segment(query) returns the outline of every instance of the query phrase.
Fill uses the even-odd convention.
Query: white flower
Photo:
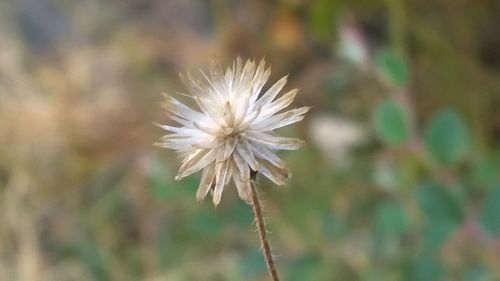
[[[362,69],[366,69],[368,65],[369,61],[369,49],[365,39],[361,31],[355,24],[351,23],[345,23],[341,24],[338,32],[339,36],[338,53],[340,57],[362,68]]]
[[[351,120],[337,116],[323,113],[315,115],[310,118],[309,134],[312,140],[318,147],[324,156],[334,164],[339,167],[347,168],[351,164],[352,156],[352,149],[362,144],[366,141],[367,135],[364,128],[357,123]]]
[[[276,99],[279,93],[287,82],[287,77],[282,78],[261,95],[261,91],[270,75],[270,69],[266,67],[263,59],[258,65],[253,61],[248,61],[244,64],[239,57],[224,73],[220,66],[212,66],[207,74],[202,71],[199,79],[194,78],[189,74],[181,77],[189,89],[190,95],[198,105],[199,110],[192,109],[167,94],[164,106],[170,119],[181,125],[178,126],[158,125],[168,132],[157,145],[176,150],[183,160],[175,180],[178,180],[203,169],[202,177],[196,196],[198,201],[202,201],[209,191],[213,189],[213,204],[218,205],[221,199],[223,188],[233,178],[240,197],[246,201],[251,201],[250,175],[252,171],[260,173],[279,185],[284,185],[289,173],[285,163],[273,153],[278,150],[295,150],[304,142],[298,139],[277,136],[274,130],[302,120],[309,107],[303,107],[281,112],[286,107],[291,104],[299,90],[295,89]]]

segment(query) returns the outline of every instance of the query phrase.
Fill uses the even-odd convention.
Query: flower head
[[[283,77],[261,95],[262,88],[270,76],[270,69],[266,67],[263,59],[258,65],[253,61],[248,61],[244,64],[239,57],[224,73],[219,66],[212,66],[208,73],[201,71],[199,77],[195,78],[189,74],[181,77],[189,89],[190,95],[198,105],[199,110],[192,109],[171,96],[165,95],[166,99],[164,106],[170,119],[178,123],[178,126],[158,125],[168,132],[157,145],[163,147],[173,149],[180,153],[182,160],[176,179],[178,180],[203,169],[202,177],[196,196],[198,201],[202,201],[209,191],[213,189],[213,204],[219,205],[224,187],[233,178],[240,197],[246,201],[251,201],[250,175],[252,171],[260,173],[279,185],[284,185],[289,173],[285,163],[274,152],[278,150],[295,150],[304,142],[298,139],[277,136],[274,130],[302,120],[309,107],[302,107],[282,112],[283,109],[292,103],[298,91],[294,89],[277,98],[279,93],[287,82],[287,77]]]

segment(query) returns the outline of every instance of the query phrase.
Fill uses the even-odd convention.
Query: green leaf
[[[424,252],[434,252],[438,251],[441,247],[448,239],[452,233],[456,230],[458,225],[456,223],[448,221],[443,221],[441,222],[430,219],[431,220],[427,220],[422,232],[422,247]]]
[[[378,52],[375,57],[376,66],[383,77],[393,85],[399,87],[404,87],[408,83],[409,77],[409,68],[407,63],[404,58],[389,50],[385,49]]]
[[[500,166],[498,162],[493,159],[483,159],[478,162],[473,164],[470,176],[475,185],[483,186],[488,188],[494,186],[496,182],[500,180]]]
[[[492,235],[500,238],[500,185],[499,185],[489,193],[480,214],[480,219],[481,223],[486,231]]]
[[[403,208],[399,204],[392,202],[383,202],[378,208],[376,214],[376,224],[378,229],[382,232],[388,234],[395,234],[399,235],[405,232],[407,228],[408,222],[408,218]]]
[[[425,217],[425,225],[423,231],[423,243],[424,251],[430,251],[432,252],[438,250],[449,237],[463,221],[464,217],[463,210],[459,203],[445,187],[434,184],[425,184],[419,189],[418,195],[420,207]]]
[[[418,193],[420,206],[423,212],[429,220],[436,222],[443,223],[443,222],[455,224],[460,224],[463,220],[463,211],[461,206],[458,202],[452,195],[446,187],[435,184],[429,183],[422,185]]]
[[[464,157],[467,149],[468,139],[465,126],[459,116],[454,112],[450,110],[444,110],[435,115],[426,127],[424,137],[426,148],[437,161],[443,165],[449,166],[455,164]]]
[[[380,102],[377,106],[375,110],[374,120],[375,132],[380,139],[386,143],[394,145],[403,143],[409,138],[409,120],[408,115],[404,108],[396,101],[390,99]]]

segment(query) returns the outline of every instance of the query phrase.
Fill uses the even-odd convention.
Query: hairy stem
[[[273,281],[280,281],[273,258],[270,245],[267,239],[266,235],[266,231],[264,219],[262,214],[262,210],[258,194],[257,188],[256,175],[253,175],[251,180],[252,200],[252,206],[256,221],[259,237],[261,245],[265,258],[268,269]]]

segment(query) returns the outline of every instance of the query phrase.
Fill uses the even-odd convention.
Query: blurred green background
[[[264,56],[273,69],[270,83],[290,73],[288,89],[301,88],[296,105],[313,105],[304,122],[285,129],[280,133],[305,139],[308,144],[298,151],[279,153],[289,164],[293,175],[287,187],[276,187],[265,179],[261,181],[271,239],[283,281],[320,280],[454,280],[479,281],[500,280],[500,0],[370,0],[366,1],[318,0],[247,1],[241,0],[184,1],[22,0],[0,2],[0,280],[96,280],[101,281],[268,280],[250,208],[237,198],[234,186],[226,189],[220,206],[215,209],[209,199],[198,205],[194,198],[199,176],[192,176],[177,183],[173,179],[179,164],[174,152],[151,146],[164,133],[151,122],[168,122],[160,108],[161,92],[185,91],[177,73],[206,67],[213,58],[228,64],[238,56],[259,60]]]

